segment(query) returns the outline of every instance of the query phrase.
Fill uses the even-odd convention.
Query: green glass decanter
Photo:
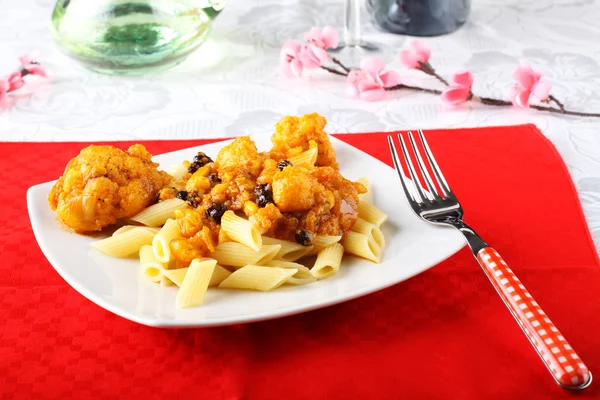
[[[66,53],[83,63],[87,67],[98,72],[114,74],[137,74],[170,68],[182,61],[205,41],[215,18],[226,4],[225,0],[58,0],[52,15],[52,29],[55,40]]]

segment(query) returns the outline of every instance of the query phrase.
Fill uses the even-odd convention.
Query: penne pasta
[[[220,265],[216,264],[212,275],[209,282],[209,287],[218,285],[227,277],[232,273]],[[185,268],[182,268],[163,271],[164,275],[168,278],[175,284],[180,287],[182,283],[188,270],[188,267]]]
[[[279,251],[274,258],[286,261],[295,261],[307,254],[312,250],[312,246],[304,246],[300,244],[289,241],[263,236],[263,244],[270,245],[280,245],[281,247]]]
[[[160,284],[162,286],[171,286],[176,285],[171,280],[164,275],[161,277]]]
[[[369,179],[366,177],[361,177],[363,178],[359,178],[356,182],[361,183],[367,190],[367,192],[362,194],[357,195],[359,196],[359,201],[373,204],[373,195],[371,185]]]
[[[187,266],[186,268],[170,269],[164,270],[163,273],[166,277],[176,285],[180,287],[182,284],[186,274],[188,270]]]
[[[176,307],[181,308],[196,306],[202,304],[209,285],[209,283],[216,265],[216,260],[204,258],[202,259],[194,259],[190,265],[179,290],[176,299]]]
[[[344,252],[344,248],[340,243],[335,243],[321,250],[314,265],[310,271],[313,276],[318,279],[323,279],[328,277],[337,273],[340,267],[342,258]]]
[[[318,254],[318,252],[324,248],[329,246],[340,241],[342,236],[319,235],[315,235],[313,239],[313,246],[312,250],[307,254],[310,255]]]
[[[220,229],[218,235],[218,244],[220,244],[231,241],[231,240],[227,235],[224,230]]]
[[[359,201],[358,208],[359,213],[359,217],[373,224],[378,228],[388,219],[388,215],[370,203]]]
[[[288,158],[288,162],[289,161],[294,165],[314,166],[316,162],[318,155],[318,147],[314,147],[296,155]]]
[[[370,236],[352,231],[347,233],[343,240],[341,242],[346,252],[370,260],[379,264],[381,257],[381,249]]]
[[[141,247],[139,251],[139,255],[142,273],[146,278],[155,283],[159,283],[162,279],[165,268],[161,263],[157,261],[154,255],[153,249],[151,245],[146,245]]]
[[[251,265],[247,265],[234,272],[219,285],[219,288],[226,288],[247,289],[263,291],[267,291],[272,290],[282,285],[292,276],[298,271],[294,268],[285,268],[271,267]]]
[[[145,229],[154,234],[158,233],[159,229],[159,228],[150,227],[134,225],[125,225],[113,232],[112,236],[116,236],[136,228],[141,228]]]
[[[91,246],[107,255],[121,258],[129,256],[138,252],[143,246],[151,244],[154,236],[154,234],[143,227],[136,227],[118,235],[97,241],[92,242]]]
[[[218,285],[230,275],[232,274],[230,271],[221,266],[217,264],[214,269],[213,273],[209,282],[209,287]]]
[[[171,259],[171,253],[170,244],[172,240],[178,238],[181,234],[181,228],[179,222],[170,218],[156,235],[153,240],[152,244],[155,256],[157,260],[164,263],[168,263]]]
[[[261,233],[256,223],[238,216],[232,211],[226,211],[221,218],[221,229],[224,230],[228,237],[235,242],[241,243],[257,251],[262,247],[262,240]]]
[[[361,218],[359,218],[355,224],[352,229],[352,231],[366,235],[372,237],[376,244],[381,248],[385,248],[385,239],[382,231],[373,224],[368,222]]]
[[[296,285],[301,285],[311,283],[317,279],[311,274],[310,269],[303,265],[298,263],[280,260],[272,260],[265,264],[265,266],[273,267],[298,269],[298,271],[286,281],[286,283]]]
[[[169,219],[175,218],[175,211],[186,206],[186,202],[180,199],[174,198],[157,203],[143,210],[132,218],[131,219],[149,227],[157,227],[163,225]]]
[[[234,242],[227,242],[217,246],[214,252],[210,254],[210,257],[216,259],[219,264],[237,267],[242,267],[249,264],[257,265],[261,265],[271,260],[276,256],[280,249],[280,245],[263,245],[258,252],[240,243]]]

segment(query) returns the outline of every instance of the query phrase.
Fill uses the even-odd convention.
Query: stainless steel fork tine
[[[392,136],[388,136],[388,142],[392,156],[394,166],[399,177],[404,192],[407,198],[412,201],[417,202],[413,193],[408,189],[408,185],[412,184],[404,174],[402,169],[401,164],[398,158],[398,153],[395,147]]]
[[[420,139],[423,145],[428,160],[432,168],[434,174],[440,185],[440,187],[444,196],[447,196],[451,191],[444,176],[439,167],[424,135],[421,129],[418,130]]]
[[[423,188],[422,187],[415,170],[411,159],[408,152],[407,147],[402,136],[403,135],[398,134],[398,137],[403,155],[405,159],[409,172],[411,180],[415,189],[415,192],[418,197],[418,201],[422,203],[427,197]]]
[[[412,132],[409,132],[409,138],[419,167],[424,178],[427,189],[426,194],[430,201],[440,197],[428,171],[425,165],[424,161],[418,148]]]

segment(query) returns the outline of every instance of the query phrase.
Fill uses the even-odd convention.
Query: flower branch
[[[471,101],[478,101],[485,105],[494,106],[511,106],[567,115],[587,117],[600,117],[600,113],[590,113],[567,110],[564,104],[551,94],[552,84],[541,80],[542,74],[534,69],[527,63],[522,61],[513,74],[514,83],[508,88],[511,101],[477,96],[472,91],[473,77],[470,71],[461,70],[452,75],[450,82],[439,74],[430,62],[431,50],[424,41],[414,41],[406,48],[399,51],[399,61],[405,68],[418,70],[434,78],[445,86],[442,90],[413,86],[400,83],[400,76],[397,71],[387,70],[384,62],[374,57],[366,57],[361,60],[360,69],[350,69],[339,60],[329,54],[327,50],[338,46],[338,33],[332,26],[326,26],[322,30],[313,26],[305,35],[305,43],[291,41],[284,44],[281,53],[281,66],[285,75],[291,77],[300,77],[305,70],[320,68],[332,74],[346,77],[349,95],[368,101],[378,101],[384,99],[389,91],[408,90],[424,92],[439,95],[443,103],[448,106],[455,106]],[[549,106],[530,104],[532,97]],[[334,66],[322,65],[326,62],[332,62]],[[557,108],[551,106],[550,103],[555,104]]]
[[[339,75],[342,76],[346,76],[349,74],[346,72],[342,72],[333,68],[328,67],[324,66],[321,65],[320,68],[333,74]]]

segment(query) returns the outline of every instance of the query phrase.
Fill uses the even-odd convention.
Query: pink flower
[[[525,108],[529,107],[530,98],[531,94],[540,100],[545,100],[549,97],[552,86],[549,82],[541,82],[542,74],[538,71],[534,70],[526,61],[521,61],[519,67],[513,72],[513,79],[517,82],[512,86],[510,88],[510,95],[512,103],[518,107]]]
[[[303,72],[303,64],[299,57],[302,48],[302,44],[296,40],[285,42],[282,48],[280,55],[280,63],[283,73],[288,77],[300,77]]]
[[[298,57],[301,62],[306,69],[315,69],[321,66],[322,62],[327,59],[327,53],[323,50],[319,48],[315,48],[314,46],[306,45],[302,45],[299,51]]]
[[[329,48],[336,48],[339,42],[337,30],[332,26],[325,26],[322,30],[316,27],[312,27],[305,35],[304,37],[313,53],[318,57],[321,62],[327,61],[328,57],[326,50]]]
[[[446,105],[455,106],[465,102],[469,99],[473,82],[472,74],[467,70],[460,70],[453,75],[452,78],[453,83],[444,90],[441,95],[441,99]]]
[[[385,71],[385,63],[376,57],[366,57],[361,60],[360,66],[361,70],[354,70],[349,73],[347,78],[348,88],[348,92],[351,96],[359,98],[366,101],[378,101],[386,98],[386,91],[385,89],[399,84],[399,76],[397,72],[393,71]]]
[[[25,83],[23,79],[22,80],[22,75],[20,71],[18,71],[11,74],[10,74],[7,80],[8,81],[10,86],[9,91],[13,91],[18,89],[22,87]]]
[[[8,92],[10,89],[10,85],[9,80],[0,78],[0,105],[4,105],[8,97]]]
[[[419,69],[421,63],[424,64],[428,62],[430,58],[431,54],[431,50],[429,46],[424,42],[419,40],[413,40],[409,45],[409,49],[402,49],[399,54],[400,61],[403,66],[409,69]]]
[[[313,45],[323,49],[334,48],[338,47],[338,33],[336,29],[332,26],[325,26],[322,30],[316,27],[312,27],[304,36],[305,40]]]
[[[34,59],[34,55],[24,55],[19,58],[19,62],[20,61],[22,65],[22,69],[26,71],[28,75],[36,75],[44,77],[48,76],[47,75],[45,69],[38,63]]]

